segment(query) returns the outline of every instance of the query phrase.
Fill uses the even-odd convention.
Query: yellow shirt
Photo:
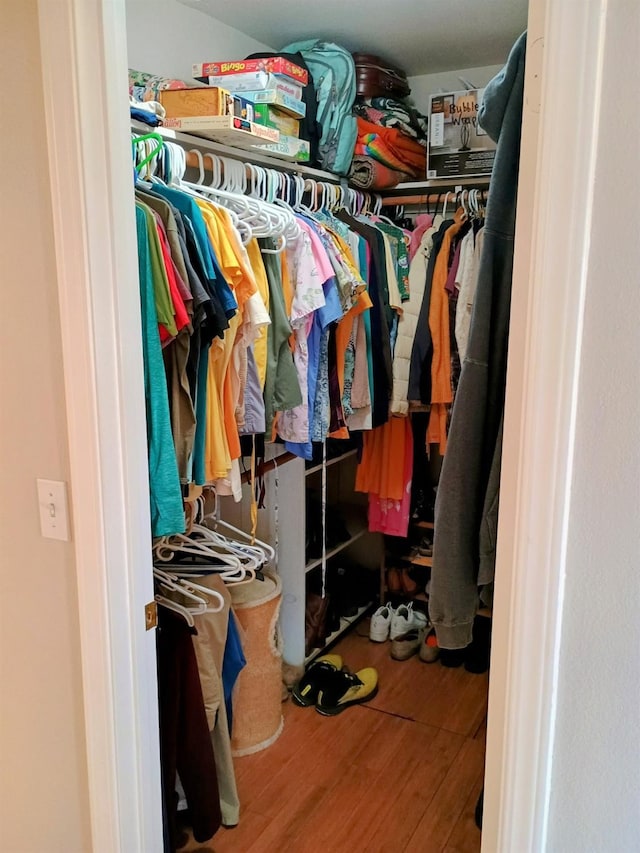
[[[254,237],[246,247],[259,292],[267,311],[269,310],[269,286],[258,242]],[[261,389],[264,390],[267,366],[267,325],[263,325],[259,330],[254,345],[253,353]]]
[[[226,427],[224,389],[226,375],[237,332],[242,320],[240,308],[231,320],[222,340],[216,338],[210,350],[207,383],[207,403],[205,441],[205,474],[208,482],[227,477],[231,469],[232,456]],[[237,301],[236,288],[243,281],[244,273],[227,234],[222,217],[217,216],[217,208],[205,201],[197,199],[196,203],[202,212],[206,227],[220,267]]]

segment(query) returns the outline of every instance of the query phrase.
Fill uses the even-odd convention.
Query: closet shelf
[[[470,188],[477,187],[488,187],[490,183],[490,176],[488,175],[473,177],[443,178],[418,181],[401,182],[394,187],[384,190],[378,192],[384,197],[391,195],[411,195],[421,191],[436,190],[441,190],[446,192],[447,189],[452,190],[456,187]]]
[[[281,159],[264,152],[233,147],[198,135],[194,132],[190,133],[183,132],[164,127],[151,128],[143,123],[132,119],[131,128],[137,133],[147,133],[151,130],[158,133],[167,140],[176,142],[186,150],[197,149],[204,153],[209,152],[247,163],[252,163],[266,167],[297,174],[317,180],[336,184],[340,183],[340,176],[299,163]],[[227,131],[229,132],[242,133],[246,136],[251,135],[243,131]],[[261,145],[269,140],[259,140]]]
[[[415,566],[432,567],[433,563],[433,558],[426,556],[419,556],[421,555],[413,557],[409,556],[403,558]]]
[[[428,521],[418,520],[420,521],[411,522],[412,526],[421,529],[434,530],[434,523]]]
[[[358,449],[354,448],[338,456],[326,460],[326,466],[327,468],[344,460],[356,454]],[[320,463],[305,470],[305,475],[307,476],[322,470],[323,465]]]
[[[365,524],[362,528],[358,529],[355,533],[351,535],[349,539],[343,542],[326,552],[326,559],[327,561],[349,547],[368,532],[368,526]],[[308,562],[305,567],[305,574],[316,568],[322,564],[322,557],[318,557]]]
[[[186,131],[191,133],[195,136],[239,148],[248,149],[258,148],[269,143],[279,142],[279,134],[271,129],[250,122],[247,127],[237,127],[233,116],[214,116],[205,118],[199,117],[190,117],[182,119],[169,119],[174,127],[165,127],[166,130],[172,130],[181,132]]]
[[[323,647],[318,649],[314,649],[305,659],[305,666],[307,665],[317,657],[325,653],[328,647],[333,643],[363,617],[372,606],[374,602],[370,602],[357,610],[357,614],[352,617],[340,617],[340,628],[330,634],[327,639]]]

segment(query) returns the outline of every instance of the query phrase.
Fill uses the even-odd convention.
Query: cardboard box
[[[233,93],[241,93],[263,89],[275,89],[283,94],[299,100],[302,99],[303,87],[289,78],[281,77],[265,72],[250,72],[247,73],[212,76],[202,76],[194,78],[207,85],[221,87]]]
[[[432,95],[430,100],[428,153],[427,158],[427,179],[452,178],[490,175],[493,167],[496,145],[480,127],[477,120],[477,115],[484,89],[480,89]]]
[[[267,124],[256,120],[253,103],[238,95],[233,95],[233,112],[234,116],[247,120],[251,122],[256,121],[260,124]]]
[[[256,124],[250,121],[233,116],[189,116],[168,118],[163,121],[164,127],[183,132],[196,132],[222,141],[226,144],[244,147],[248,144],[252,147],[262,147],[264,143],[277,144],[280,138],[279,132],[275,129]]]
[[[300,120],[284,113],[269,104],[254,104],[253,109],[254,121],[260,124],[278,129],[282,135],[299,138]]]
[[[281,135],[279,142],[258,146],[262,150],[267,151],[275,156],[282,159],[293,160],[299,162],[309,162],[310,158],[310,145],[308,141],[289,136]]]
[[[181,118],[201,116],[222,116],[233,115],[233,99],[231,94],[226,90],[216,87],[201,87],[197,88],[159,91],[159,99],[166,111],[166,118]]]
[[[264,72],[290,78],[304,86],[308,84],[308,72],[282,57],[269,57],[267,58],[220,62],[195,63],[192,67],[192,74],[194,78],[226,75],[251,72]]]
[[[303,101],[295,99],[283,94],[275,89],[269,89],[265,90],[260,90],[243,92],[243,97],[250,101],[255,105],[260,104],[269,104],[278,108],[280,111],[299,119],[304,117],[306,113],[306,105]]]

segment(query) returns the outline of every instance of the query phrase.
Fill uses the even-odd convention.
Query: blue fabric
[[[221,270],[211,243],[202,213],[194,198],[176,189],[160,184],[154,184],[154,189],[168,200],[185,216],[190,220],[199,246],[205,270],[209,279],[215,282],[220,299],[227,318],[234,316],[238,306],[231,290]]]
[[[367,358],[369,381],[371,408],[373,412],[374,396],[374,387],[373,364],[371,356],[372,340],[370,311],[367,310],[361,315],[364,319],[367,350]],[[369,268],[367,256],[367,243],[365,239],[362,235],[358,235],[358,243],[359,265],[361,276],[366,283],[369,279]]]
[[[153,536],[161,536],[184,532],[185,524],[182,496],[170,420],[166,377],[155,305],[152,270],[149,252],[149,237],[147,229],[147,218],[143,209],[136,205],[139,281],[141,312],[148,451],[151,523]]]
[[[202,485],[206,483],[205,466],[206,415],[207,395],[207,379],[210,344],[206,343],[200,350],[198,362],[195,408],[196,416],[196,427],[192,457],[193,482],[197,485]]]
[[[315,311],[312,325],[307,339],[308,359],[307,383],[308,389],[308,421],[311,434],[315,416],[315,404],[319,366],[321,343],[323,334],[330,324],[342,318],[343,314],[335,276],[323,283],[323,287],[325,298],[325,305]],[[313,449],[312,442],[308,441],[303,443],[291,442],[285,442],[286,449],[298,456],[307,460],[312,460]]]
[[[152,127],[157,127],[160,123],[160,119],[154,114],[146,110],[139,109],[132,106],[130,109],[130,115],[131,119],[138,120]]]
[[[398,325],[399,319],[396,313],[391,323],[390,332],[390,345],[392,357],[393,357],[395,350],[395,346],[397,337],[398,329]]]
[[[224,699],[227,712],[229,730],[231,734],[233,717],[232,698],[233,689],[239,674],[246,664],[245,658],[233,610],[229,615],[227,635],[223,659],[222,676]]]

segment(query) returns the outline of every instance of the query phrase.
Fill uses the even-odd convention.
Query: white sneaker
[[[427,626],[428,622],[427,616],[418,611],[413,611],[413,601],[408,604],[401,604],[395,611],[392,616],[390,627],[390,639],[393,640],[413,629],[419,630]]]
[[[369,639],[374,642],[385,642],[389,637],[390,626],[394,617],[394,608],[390,605],[385,605],[379,607],[374,613],[371,618],[370,625]]]

